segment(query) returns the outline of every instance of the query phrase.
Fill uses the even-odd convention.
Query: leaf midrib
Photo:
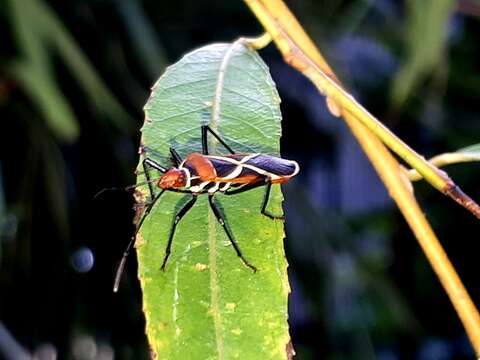
[[[217,260],[216,255],[217,247],[216,224],[217,220],[209,208],[208,219],[209,245],[210,277],[211,309],[214,323],[217,353],[220,360],[224,360],[224,345],[222,333],[222,319],[220,309],[220,290],[218,285],[217,270]],[[209,125],[213,130],[218,132],[218,125],[220,121],[220,108],[221,98],[224,87],[224,81],[228,64],[235,47],[241,42],[237,40],[227,49],[219,67],[215,90],[212,105],[212,111]],[[215,153],[217,149],[218,142],[216,140],[212,142],[210,149]]]

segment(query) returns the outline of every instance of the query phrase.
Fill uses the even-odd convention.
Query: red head
[[[174,168],[169,169],[160,179],[157,184],[159,187],[163,189],[174,188],[182,187],[186,185],[186,177],[184,171],[178,169],[173,167]]]

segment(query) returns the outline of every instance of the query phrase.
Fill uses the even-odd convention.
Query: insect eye
[[[179,170],[177,174],[178,174],[175,184],[176,187],[181,187],[185,185],[186,183],[186,177],[184,172],[180,170]]]
[[[180,187],[184,186],[186,182],[185,180],[185,176],[184,172],[178,169],[174,168],[173,168],[169,170],[160,178],[160,179],[157,184],[160,188],[166,189],[176,187]]]

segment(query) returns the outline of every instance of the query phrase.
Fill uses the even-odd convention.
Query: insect
[[[273,156],[256,153],[244,154],[235,153],[216,132],[207,125],[202,125],[201,130],[202,153],[191,153],[183,160],[174,148],[170,148],[173,166],[169,168],[164,167],[152,158],[145,157],[142,163],[150,194],[150,201],[137,225],[134,235],[125,250],[116,273],[114,287],[115,293],[118,289],[125,262],[134,243],[137,235],[145,219],[165,191],[169,191],[190,194],[191,198],[178,212],[175,216],[161,267],[164,272],[170,254],[176,228],[180,221],[194,205],[199,195],[208,195],[209,204],[217,220],[224,230],[237,255],[246,266],[256,273],[257,269],[244,257],[227,224],[225,218],[217,206],[215,200],[215,196],[218,192],[228,195],[235,195],[262,186],[266,188],[260,213],[272,219],[283,219],[283,216],[275,216],[266,210],[272,185],[287,182],[299,172],[299,166],[297,162]],[[210,155],[208,149],[208,133],[214,136],[225,148],[231,154],[223,155]],[[150,172],[151,168],[163,174],[156,182],[156,186],[162,190],[155,195]]]

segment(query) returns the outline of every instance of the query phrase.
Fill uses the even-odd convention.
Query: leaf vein
[[[164,117],[155,119],[151,119],[152,122],[163,122],[170,119],[194,113],[199,112],[206,109],[210,107],[209,105],[207,105],[187,111],[180,113],[176,113],[169,116]]]

